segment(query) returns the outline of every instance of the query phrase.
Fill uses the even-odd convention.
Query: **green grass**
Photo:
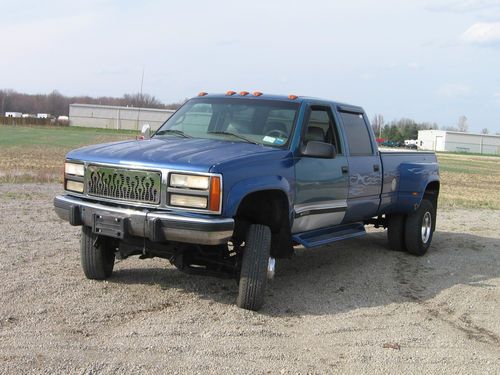
[[[112,140],[132,137],[138,132],[125,130],[100,129],[77,127],[22,126],[4,126],[0,125],[0,147],[30,146],[51,146],[72,148],[90,144],[98,143],[102,138]]]
[[[135,139],[137,132],[131,131],[74,127],[26,126],[10,126],[0,125],[0,182],[20,183],[27,182],[60,182],[62,178],[62,167],[66,153],[73,149],[87,145],[116,141]]]
[[[441,186],[439,202],[441,207],[483,208],[496,209],[500,209],[500,172],[500,161],[497,157],[487,156],[468,155],[451,153],[448,154],[442,153],[437,154],[439,163],[441,182]]]

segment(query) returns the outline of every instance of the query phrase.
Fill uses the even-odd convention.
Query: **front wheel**
[[[271,242],[271,233],[270,228],[264,225],[254,225],[249,226],[247,233],[243,250],[243,255],[239,285],[239,293],[237,299],[237,307],[258,311],[264,303],[264,295],[267,281]]]
[[[408,253],[418,256],[424,255],[427,251],[431,243],[435,226],[435,208],[431,200],[423,199],[418,209],[407,217],[405,225],[405,242]]]
[[[114,249],[110,245],[110,240],[102,236],[99,237],[92,232],[92,228],[87,226],[83,226],[82,229],[81,246],[80,251],[82,267],[85,275],[88,279],[103,280],[111,276],[114,267],[115,255]]]

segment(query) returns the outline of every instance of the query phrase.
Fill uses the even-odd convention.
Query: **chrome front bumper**
[[[222,218],[186,216],[146,209],[134,209],[108,205],[88,201],[66,195],[54,197],[54,208],[58,216],[72,225],[83,225],[95,228],[96,217],[114,217],[125,223],[123,233],[119,233],[117,237],[121,238],[127,235],[149,238],[151,241],[158,242],[171,241],[207,245],[214,245],[226,243],[232,236],[234,228],[234,219]]]

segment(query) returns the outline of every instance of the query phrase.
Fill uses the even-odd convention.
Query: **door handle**
[[[343,174],[347,174],[349,170],[348,166],[342,166],[341,169]]]
[[[377,172],[380,170],[380,166],[378,164],[374,164],[376,165],[373,165],[373,169],[376,173]]]

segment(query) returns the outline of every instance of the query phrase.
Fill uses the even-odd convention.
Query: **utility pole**
[[[137,129],[135,130],[139,131],[139,124],[141,107],[143,103],[143,90],[144,72],[145,69],[143,65],[142,73],[140,91],[140,99],[138,111],[137,118]]]

